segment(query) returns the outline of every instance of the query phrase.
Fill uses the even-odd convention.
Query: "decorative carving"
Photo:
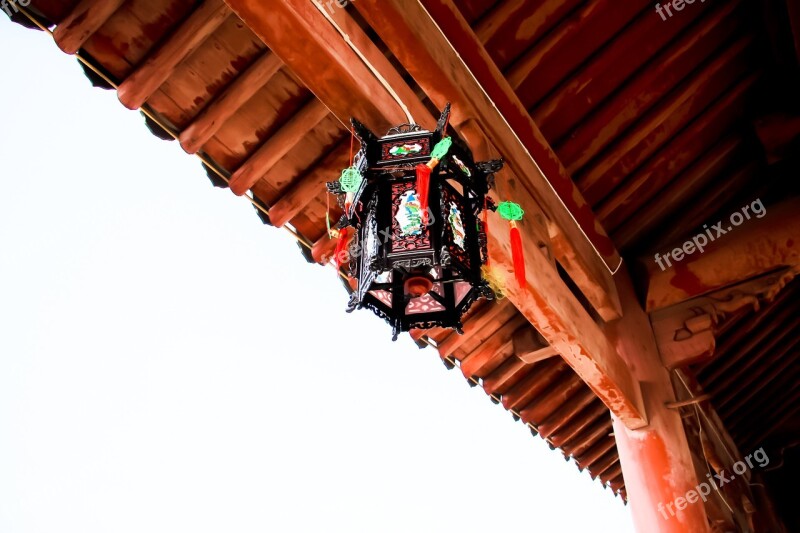
[[[757,312],[763,302],[770,302],[800,271],[800,266],[795,266],[750,280],[744,283],[683,302],[651,313],[652,322],[663,364],[669,368],[676,368],[712,357],[715,346],[715,328],[730,315],[746,307],[750,307]]]
[[[437,122],[436,132],[441,133],[444,131],[445,126],[449,121],[451,110],[451,104],[448,102],[445,106]]]
[[[448,262],[453,258],[455,259],[468,269],[471,267],[469,255],[464,247],[459,247],[454,236],[456,230],[453,226],[449,216],[444,220],[444,240],[447,249],[443,251],[443,256],[446,252],[448,256]],[[462,204],[463,200],[457,195],[449,185],[444,185],[441,190],[442,207],[440,212],[447,213],[451,204],[458,205]]]
[[[432,267],[433,263],[432,259],[428,258],[418,258],[416,259],[410,259],[398,261],[396,260],[392,262],[393,266],[403,268],[409,270],[422,267]]]
[[[344,193],[339,182],[340,181],[334,181],[330,182],[326,182],[326,188],[329,193],[339,195]]]
[[[421,126],[414,123],[405,123],[400,125],[393,127],[388,130],[386,134],[387,136],[417,132],[422,130]]]
[[[355,135],[360,142],[362,147],[368,145],[377,141],[377,136],[363,124],[355,118],[351,118],[351,124]]]
[[[346,310],[347,314],[352,312],[359,307],[358,294],[354,292],[350,294],[350,295]]]
[[[404,252],[418,250],[430,250],[431,248],[429,229],[426,227],[421,227],[421,235],[411,233],[405,234],[397,218],[397,214],[403,205],[403,199],[408,191],[415,191],[415,182],[411,181],[406,181],[392,184],[392,211],[393,215],[392,222],[391,244],[390,247],[392,252]]]
[[[381,158],[385,161],[390,161],[401,160],[412,157],[427,156],[430,152],[430,141],[426,138],[401,140],[390,142],[386,142],[381,145]]]
[[[342,215],[335,225],[336,228],[340,230],[345,228],[351,226],[350,220],[344,215]]]
[[[488,260],[488,237],[486,232],[486,228],[482,220],[477,220],[478,228],[478,238],[480,249],[481,259],[482,263],[486,263]]]
[[[487,174],[493,174],[499,172],[503,168],[504,164],[504,159],[497,159],[495,160],[491,160],[480,162],[476,162],[475,165],[478,169]]]
[[[440,253],[440,264],[445,267],[451,266],[452,262],[452,258],[449,252],[447,244],[442,246]]]

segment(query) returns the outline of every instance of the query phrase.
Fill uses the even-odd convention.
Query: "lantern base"
[[[411,276],[404,281],[404,293],[414,298],[422,296],[429,293],[433,287],[433,282],[429,277],[420,275],[416,276]]]

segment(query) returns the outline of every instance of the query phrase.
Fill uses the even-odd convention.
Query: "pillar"
[[[710,531],[703,501],[695,489],[698,484],[688,443],[679,413],[664,406],[675,398],[667,369],[662,365],[649,319],[636,297],[628,275],[615,275],[623,308],[623,318],[605,326],[614,341],[619,353],[641,385],[648,425],[642,429],[630,430],[619,420],[613,419],[614,433],[625,483],[626,491],[636,530],[641,533],[706,533]]]

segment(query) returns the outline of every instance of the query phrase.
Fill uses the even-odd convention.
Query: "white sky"
[[[210,185],[198,161],[171,142],[159,141],[147,131],[139,114],[125,109],[113,93],[91,87],[75,60],[61,53],[47,35],[14,25],[0,16],[0,418],[0,533],[217,532],[342,532],[633,531],[627,507],[548,447],[478,389],[470,388],[457,369],[448,373],[433,350],[418,350],[406,335],[393,344],[389,326],[367,311],[345,314],[347,296],[332,270],[306,264],[287,232],[262,225],[248,202]]]

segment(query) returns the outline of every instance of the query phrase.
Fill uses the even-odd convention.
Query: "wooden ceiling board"
[[[679,134],[674,137],[635,172],[631,173],[616,190],[601,203],[596,210],[605,227],[613,233],[644,204],[655,199],[656,203],[664,201],[660,194],[670,183],[679,179],[687,167],[699,159],[730,132],[737,132],[736,138],[741,139],[744,135],[742,124],[748,90],[757,79],[754,75],[743,80],[731,90],[723,94],[708,108]]]
[[[574,372],[568,372],[552,383],[540,393],[540,398],[533,399],[526,405],[520,409],[520,417],[527,423],[532,423],[538,425],[545,421],[552,413],[562,405],[570,401],[588,387]]]
[[[695,31],[692,25],[689,30],[682,25],[666,25],[657,17],[653,17],[650,11],[640,13],[629,29],[619,35],[587,61],[581,69],[562,83],[559,87],[531,111],[532,116],[548,139],[560,140],[589,114],[600,106],[604,100],[613,94],[643,67],[647,65],[654,55],[674,40],[681,31]],[[700,18],[703,10],[691,11],[695,19]],[[703,9],[707,9],[713,4],[703,4]],[[686,23],[695,22],[690,15]]]
[[[515,332],[523,327],[531,327],[523,315],[517,314],[507,322],[497,329],[483,342],[472,351],[461,359],[461,369],[466,377],[478,376],[483,378],[496,368],[509,356],[513,353],[512,340]]]
[[[713,16],[692,32],[688,32],[671,45],[654,56],[648,64],[583,119],[580,125],[554,147],[570,173],[574,175],[602,150],[607,144],[620,135],[651,108],[658,104],[659,100],[707,60],[722,50],[730,38],[741,25],[741,19]]]
[[[531,109],[562,82],[575,69],[605,45],[641,11],[653,9],[651,4],[645,0],[631,0],[624,2],[618,2],[611,0],[599,0],[590,3],[570,16],[543,40],[527,53],[509,70],[508,79],[525,107]]]
[[[655,246],[662,250],[671,248],[672,244],[683,240],[683,238],[697,233],[704,223],[717,221],[722,217],[728,217],[732,211],[740,208],[742,204],[731,205],[732,199],[745,195],[747,203],[753,200],[753,195],[749,192],[762,176],[757,163],[754,161],[743,165],[735,165],[719,175],[719,180],[708,185],[697,198],[688,199],[680,208],[680,224],[663,225],[651,233],[651,247]]]
[[[734,163],[741,164],[742,154],[747,152],[740,135],[736,134],[723,139],[712,147],[707,147],[703,156],[681,171],[678,177],[668,182],[658,194],[647,202],[636,201],[636,211],[619,226],[616,232],[612,231],[612,236],[623,249],[628,249],[643,241],[658,242],[646,237],[665,225],[670,225],[670,217],[684,209],[714,181],[728,179],[730,169]]]
[[[313,97],[305,87],[299,86],[282,69],[273,76],[271,80],[241,107],[215,134],[216,140],[225,145],[238,159],[234,168],[251,154],[283,125]]]
[[[504,71],[532,45],[542,38],[560,21],[580,5],[582,0],[549,0],[534,2],[527,0],[508,0],[499,3],[497,7],[480,20],[475,29],[477,36],[500,69]]]
[[[238,50],[232,51],[229,44],[219,30],[201,45],[183,62],[177,67],[167,82],[162,85],[160,89],[179,105],[182,111],[181,115],[172,119],[175,125],[182,130],[210,102],[217,96],[245,69],[261,54],[265,47],[249,46],[240,46]],[[234,16],[230,16],[220,29],[240,26],[243,24]],[[253,42],[245,39],[248,44]]]
[[[487,341],[487,339],[493,335],[495,331],[519,314],[515,307],[508,305],[503,308],[494,319],[489,322],[469,336],[455,353],[457,359],[462,360],[477,348],[481,344]]]
[[[123,38],[122,58],[130,65],[138,65],[144,61],[150,53],[159,47],[164,37],[179,27],[182,21],[190,14],[195,2],[191,0],[129,0],[120,7],[97,33],[115,39]],[[113,23],[114,30],[123,32],[119,34],[107,32],[108,27]]]
[[[320,160],[338,144],[346,132],[339,121],[333,115],[329,115],[306,135],[300,143],[292,148],[262,179],[269,181],[276,190],[283,191],[291,184],[293,180],[311,170],[315,162]],[[333,168],[328,181],[335,181],[341,176],[341,170],[349,166],[349,161],[346,157],[339,162],[338,169]],[[325,189],[321,186],[315,198],[322,198]]]
[[[599,187],[604,190],[612,190],[649,157],[662,147],[664,143],[680,132],[688,123],[744,76],[754,69],[751,43],[750,39],[744,38],[702,69],[700,73],[686,81],[636,123],[627,134],[612,144],[583,170],[573,175],[583,189],[588,190],[592,187]]]
[[[477,22],[481,17],[488,13],[491,8],[503,0],[462,0],[458,3],[460,8],[464,14],[465,18],[471,23]]]
[[[551,385],[564,375],[575,374],[561,358],[551,358],[529,365],[526,376],[503,394],[502,401],[505,408],[509,410],[518,410],[523,408],[540,395]]]
[[[98,31],[91,36],[82,48],[104,67],[117,81],[123,80],[133,71],[135,62],[130,61],[126,56],[132,46],[137,46],[138,41],[143,35],[139,22],[129,11],[124,3],[105,23]],[[147,48],[138,50],[132,55],[141,59],[149,49],[149,45]]]
[[[236,168],[241,160],[241,155],[234,152],[215,137],[213,137],[203,145],[203,152],[213,160],[217,164],[221,167],[227,170]]]
[[[484,377],[484,388],[488,394],[503,395],[508,390],[524,378],[528,373],[530,365],[516,357],[509,357],[488,375]]]

